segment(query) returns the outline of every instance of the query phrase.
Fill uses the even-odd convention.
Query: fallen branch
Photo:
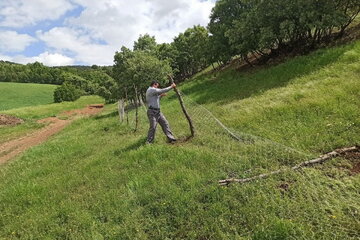
[[[360,147],[358,146],[353,146],[353,147],[338,149],[334,151],[322,155],[318,158],[303,162],[290,168],[291,171],[292,170],[297,170],[301,168],[311,166],[309,165],[319,164],[339,156],[347,152],[359,151]],[[232,183],[244,183],[252,181],[266,178],[270,176],[284,172],[288,170],[290,169],[281,169],[280,169],[275,171],[268,173],[248,178],[240,179],[231,178],[231,179],[220,180],[219,183],[222,186],[226,186]]]

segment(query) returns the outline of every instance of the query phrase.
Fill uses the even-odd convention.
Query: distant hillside
[[[34,106],[46,104],[53,103],[53,95],[56,85],[38,84],[11,83],[0,82],[0,111],[17,108],[30,106]]]
[[[64,82],[69,78],[69,74],[76,75],[90,81],[98,81],[99,77],[101,78],[105,75],[111,75],[111,67],[99,67],[95,65],[91,66],[75,66],[53,67],[48,67],[38,62],[33,63],[24,65],[6,61],[0,61],[0,82],[11,82],[28,83],[51,84],[60,85]]]

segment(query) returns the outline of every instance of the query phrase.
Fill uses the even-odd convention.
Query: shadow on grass
[[[110,118],[114,117],[118,115],[118,112],[116,111],[103,115],[95,116],[95,119],[98,120]]]
[[[322,68],[335,62],[352,46],[349,46],[331,49],[322,49],[307,56],[301,56],[278,65],[262,68],[255,68],[252,70],[244,72],[240,72],[234,69],[226,70],[220,73],[219,72],[216,78],[214,75],[205,74],[195,78],[194,82],[187,84],[190,87],[184,86],[184,93],[194,96],[198,103],[203,104],[210,103],[225,104],[237,100],[245,99],[254,96],[259,95],[268,90],[285,86],[294,79],[300,77],[308,75],[321,69]]]
[[[140,139],[133,143],[125,147],[126,148],[119,149],[115,151],[114,150],[114,155],[118,156],[125,152],[129,152],[130,151],[139,149],[140,147],[145,145],[146,139],[144,138],[140,138]]]

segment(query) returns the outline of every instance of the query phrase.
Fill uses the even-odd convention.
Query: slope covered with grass
[[[4,114],[8,115],[15,116],[24,120],[24,123],[20,125],[9,127],[4,126],[0,128],[0,144],[15,138],[22,136],[42,127],[44,126],[36,121],[44,118],[56,116],[60,114],[65,111],[76,109],[80,109],[86,107],[87,105],[94,104],[104,103],[103,99],[97,96],[85,96],[87,97],[82,97],[76,101],[72,102],[68,102],[49,104],[27,107],[12,109],[4,111],[0,111],[0,114]]]
[[[32,149],[8,165],[0,167],[0,238],[27,239],[33,238],[64,239],[357,239],[360,235],[360,191],[360,176],[351,174],[352,162],[341,157],[323,165],[295,172],[288,172],[249,184],[219,187],[216,181],[229,177],[248,177],[280,168],[286,168],[337,147],[359,144],[360,140],[360,78],[360,41],[350,45],[318,51],[308,56],[300,57],[276,66],[242,72],[232,69],[215,74],[203,74],[179,87],[185,93],[185,101],[197,127],[197,136],[190,141],[168,146],[159,130],[155,145],[144,145],[147,123],[144,110],[140,111],[140,128],[135,134],[132,130],[134,112],[130,112],[130,126],[119,123],[115,105],[108,105],[101,116],[78,120],[47,143]],[[163,110],[177,136],[182,138],[189,133],[175,96],[171,94],[162,104]],[[202,106],[204,106],[246,141],[238,142],[231,139]]]
[[[22,83],[18,83],[0,82],[0,111],[16,108],[31,106],[41,105],[46,104],[53,103],[53,95],[54,91],[57,86],[55,85],[40,84]]]

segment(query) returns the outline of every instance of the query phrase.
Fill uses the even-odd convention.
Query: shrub
[[[54,94],[54,102],[59,103],[65,101],[74,101],[78,99],[83,95],[84,95],[84,91],[77,88],[73,85],[69,84],[63,84],[55,89]]]

